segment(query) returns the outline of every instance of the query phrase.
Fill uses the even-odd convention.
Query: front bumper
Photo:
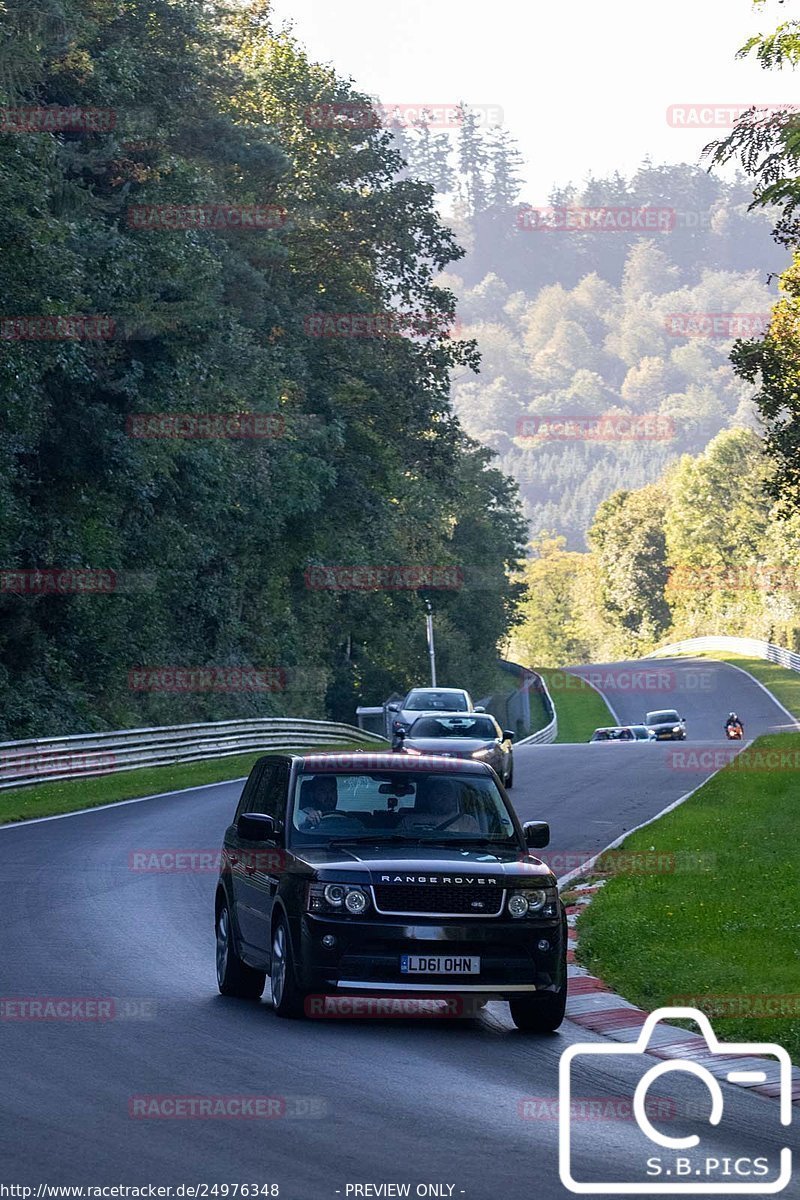
[[[301,921],[301,988],[307,992],[385,992],[418,997],[468,994],[503,999],[540,991],[558,991],[566,981],[566,934],[561,918],[513,921],[506,919],[425,921],[421,918],[373,921],[349,920],[306,914]],[[479,974],[421,976],[404,974],[400,970],[401,954],[477,955],[481,961]],[[329,934],[337,939],[333,948],[322,945],[322,937]]]

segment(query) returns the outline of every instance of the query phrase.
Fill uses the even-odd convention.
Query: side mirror
[[[523,824],[523,832],[525,840],[527,846],[533,848],[543,848],[549,845],[550,839],[550,827],[548,822],[536,821],[528,821]]]
[[[515,735],[514,731],[508,730],[503,730],[503,739],[512,742],[515,740]]]
[[[250,841],[266,841],[275,839],[277,831],[276,823],[273,817],[265,814],[255,813],[242,813],[239,818],[237,825],[237,831],[240,838]]]
[[[397,701],[393,701],[386,704],[386,709],[391,712],[397,712],[401,711],[401,703]]]
[[[473,711],[477,713],[485,713],[486,711],[485,707],[480,705],[474,706]]]

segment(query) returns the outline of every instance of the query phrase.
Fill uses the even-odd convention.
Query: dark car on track
[[[399,734],[398,749],[410,755],[432,754],[455,758],[476,759],[492,767],[508,790],[513,784],[513,730],[502,730],[493,716],[473,714],[428,715],[417,718],[407,732]]]
[[[258,999],[269,975],[275,1012],[286,1018],[316,1013],[321,997],[337,994],[508,1000],[515,1025],[533,1033],[555,1030],[563,1019],[567,988],[565,914],[553,873],[530,849],[549,844],[549,828],[545,822],[520,822],[491,768],[478,761],[356,752],[314,755],[271,754],[254,765],[225,838],[215,905],[217,981],[222,994]]]
[[[677,710],[672,710],[659,710],[648,712],[645,717],[644,724],[654,732],[657,740],[686,740],[686,726],[685,719],[678,714]]]

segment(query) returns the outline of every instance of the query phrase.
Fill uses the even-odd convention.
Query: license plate
[[[400,969],[402,973],[449,975],[460,974],[480,974],[480,956],[450,955],[402,955],[400,961]]]

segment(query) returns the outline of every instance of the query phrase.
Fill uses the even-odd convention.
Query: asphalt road
[[[130,869],[132,853],[144,849],[216,850],[242,785],[226,784],[0,831],[0,871],[4,900],[0,939],[1,996],[115,998],[113,1020],[0,1020],[0,1185],[278,1184],[283,1200],[323,1200],[381,1194],[347,1191],[348,1184],[408,1184],[443,1185],[439,1195],[485,1200],[567,1196],[558,1176],[558,1123],[541,1100],[556,1101],[560,1053],[573,1042],[601,1042],[567,1022],[557,1035],[537,1038],[516,1033],[502,1005],[490,1005],[477,1019],[323,1020],[294,1023],[275,1019],[268,998],[257,1005],[223,998],[216,993],[211,911],[214,873],[147,874]],[[701,782],[704,772],[676,768],[666,746],[519,747],[513,796],[521,815],[551,819],[556,851],[596,850]],[[739,709],[750,733],[786,724],[788,718],[747,678],[730,668],[703,663],[716,680],[713,694],[681,693],[693,740],[680,749],[722,746],[718,730],[730,706]],[[637,1183],[643,1178],[643,1139],[632,1121],[594,1120],[576,1126],[576,1174]],[[726,1086],[724,1123],[703,1137],[713,1156],[771,1155],[783,1144],[775,1103]],[[281,1116],[274,1119],[150,1119],[130,1116],[134,1096],[279,1096]],[[642,1062],[609,1058],[575,1064],[573,1092],[580,1098],[630,1099]],[[687,1077],[657,1090],[675,1103],[669,1134],[699,1132],[696,1110],[708,1094],[698,1081]],[[621,715],[639,713],[641,698],[617,688],[612,700]],[[645,707],[670,706],[666,693],[656,702]],[[683,659],[674,672],[692,669]]]

